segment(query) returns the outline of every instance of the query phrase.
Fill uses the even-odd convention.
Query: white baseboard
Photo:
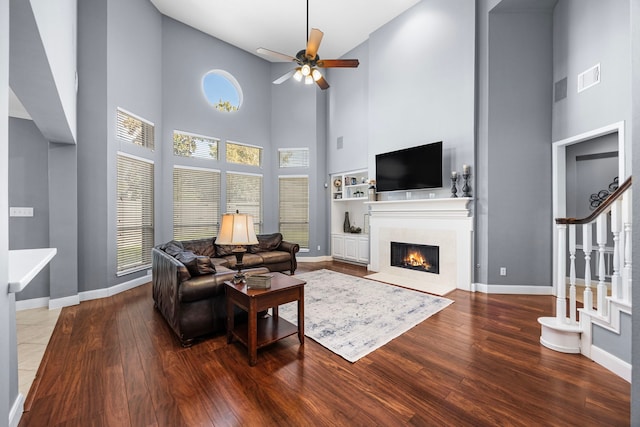
[[[70,296],[53,299],[49,299],[48,305],[50,310],[79,304],[80,300],[79,299],[79,295],[72,295]]]
[[[591,345],[591,359],[602,366],[619,376],[631,384],[632,366],[630,364],[607,352],[598,347]]]
[[[16,302],[16,310],[18,311],[36,308],[47,307],[51,310],[68,306],[76,305],[83,301],[103,298],[112,296],[131,289],[149,282],[152,280],[152,274],[148,275],[103,289],[81,292],[75,295],[61,298],[52,299],[48,297],[29,299]]]
[[[152,280],[152,276],[153,275],[150,274],[107,288],[96,290],[80,292],[79,297],[80,301],[84,301],[109,297],[134,288],[147,283]]]
[[[25,396],[21,393],[19,393],[11,408],[9,413],[8,426],[11,427],[17,427],[21,419],[24,409]]]
[[[471,288],[471,292],[480,292],[490,294],[512,294],[535,295],[554,295],[554,290],[553,286],[517,285],[501,285],[477,283],[472,283]]]
[[[40,298],[36,298],[18,301],[16,301],[16,311],[26,310],[31,309],[47,307],[49,306],[49,297],[44,297]]]
[[[298,263],[311,262],[322,262],[331,261],[334,259],[330,256],[319,256],[317,257],[297,257],[297,261]]]

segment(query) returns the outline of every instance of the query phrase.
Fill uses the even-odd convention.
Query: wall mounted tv
[[[382,192],[402,190],[413,190],[442,187],[442,141],[376,155],[376,183],[377,191]]]

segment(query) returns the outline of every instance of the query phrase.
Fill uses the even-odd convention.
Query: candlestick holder
[[[470,173],[463,173],[463,181],[464,181],[462,189],[463,192],[462,197],[471,197],[470,188],[469,183]]]
[[[458,180],[458,177],[456,176],[451,176],[451,197],[453,198],[457,198],[457,192],[458,190],[456,185]]]

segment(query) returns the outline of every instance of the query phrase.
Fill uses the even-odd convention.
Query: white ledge
[[[22,291],[28,284],[50,261],[57,253],[57,248],[41,248],[37,249],[9,250],[9,292],[14,293]]]

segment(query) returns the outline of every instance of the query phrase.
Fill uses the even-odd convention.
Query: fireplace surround
[[[471,215],[470,198],[444,198],[434,199],[385,201],[367,202],[370,218],[370,259],[369,270],[377,272],[379,280],[414,289],[442,295],[454,289],[471,290],[473,257],[473,219]],[[391,242],[402,242],[434,246],[439,246],[439,274],[425,274],[425,272],[394,266],[391,262]]]

